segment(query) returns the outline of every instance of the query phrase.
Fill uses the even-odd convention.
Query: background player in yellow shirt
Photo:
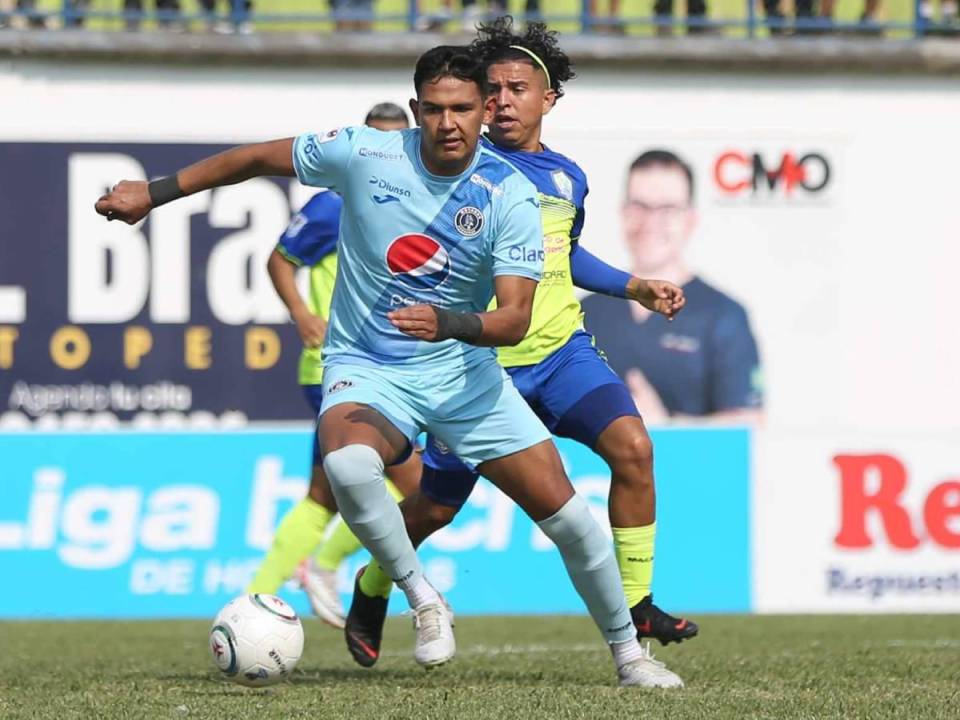
[[[541,144],[542,120],[563,93],[562,84],[573,77],[569,59],[558,46],[556,35],[540,23],[531,23],[523,36],[514,34],[510,17],[482,26],[471,49],[485,58],[491,91],[497,102],[483,145],[515,165],[538,188],[544,236],[544,271],[535,296],[531,324],[525,340],[513,347],[499,348],[499,358],[518,390],[554,434],[578,440],[603,457],[612,471],[609,510],[617,560],[638,637],[654,637],[664,644],[691,638],[699,632],[696,623],[668,615],[653,604],[651,590],[656,522],[651,440],[623,381],[611,370],[583,328],[581,307],[573,291],[574,286],[636,302],[671,319],[685,305],[682,289],[666,281],[643,280],[610,267],[584,250],[578,242],[584,219],[584,199],[588,191],[586,177],[575,162]],[[401,503],[409,534],[415,545],[452,520],[476,483],[478,474],[431,437],[426,447],[420,490]],[[359,664],[370,667],[377,661],[392,580],[374,562],[359,573],[346,627],[348,649]]]
[[[337,270],[337,245],[342,200],[336,192],[322,191],[312,197],[294,217],[269,258],[268,271],[275,288],[295,323],[304,346],[299,363],[299,381],[316,416],[321,407],[323,369],[321,353]],[[269,551],[248,588],[248,592],[276,593],[284,582],[295,573],[318,616],[335,627],[343,628],[344,616],[336,586],[336,569],[346,557],[361,548],[360,542],[345,523],[338,520],[330,533],[325,533],[334,516],[325,506],[323,494],[329,486],[324,480],[318,433],[314,432],[311,483],[308,496],[282,517]],[[408,461],[391,468],[387,486],[397,500],[418,488],[421,471],[420,455],[414,452]],[[394,103],[382,103],[373,107],[366,116],[365,124],[379,130],[397,130],[409,127],[407,113]],[[305,301],[301,296],[295,280],[297,269],[310,268],[309,292]],[[320,546],[312,562],[304,560]]]

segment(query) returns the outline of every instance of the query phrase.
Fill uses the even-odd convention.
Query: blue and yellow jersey
[[[499,362],[506,367],[535,365],[563,346],[582,325],[583,316],[580,304],[573,291],[570,255],[573,246],[579,239],[584,220],[584,201],[588,191],[586,176],[580,167],[566,156],[548,149],[536,153],[509,150],[496,145],[484,138],[481,142],[484,147],[506,159],[523,173],[535,186],[539,196],[543,233],[544,261],[542,278],[535,293],[530,327],[527,336],[516,346],[498,348]]]
[[[339,229],[342,200],[335,192],[325,191],[314,195],[294,217],[279,241],[277,249],[283,256],[296,265],[310,268],[309,294],[306,300],[310,312],[328,321],[337,269],[336,247]],[[305,385],[321,384],[323,372],[321,348],[303,348],[299,365],[299,383]]]

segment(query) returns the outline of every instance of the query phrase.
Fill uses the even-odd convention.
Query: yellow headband
[[[511,45],[510,48],[519,50],[530,56],[544,72],[547,80],[548,89],[552,89],[551,76],[544,62],[532,51],[525,47],[517,45]]]

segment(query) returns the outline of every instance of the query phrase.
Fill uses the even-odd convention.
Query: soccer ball
[[[214,663],[226,677],[242,685],[260,687],[273,684],[289,676],[302,655],[304,637],[301,623],[295,611],[280,598],[267,594],[250,594],[238,597],[226,605],[215,618],[209,636],[210,649]]]

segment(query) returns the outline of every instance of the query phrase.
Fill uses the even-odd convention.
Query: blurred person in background
[[[625,25],[618,21],[621,4],[620,0],[609,0],[609,12],[607,21],[603,21],[599,5],[599,0],[590,0],[590,13],[595,19],[591,30],[598,32],[607,32],[621,35],[626,33]],[[655,0],[653,7],[656,25],[655,30],[656,35],[663,37],[669,37],[673,35],[673,12],[674,0]],[[694,21],[687,24],[687,33],[692,34],[705,33],[713,30],[706,22],[707,11],[706,0],[687,0],[687,18]]]
[[[478,22],[485,21],[489,21],[506,14],[507,10],[506,5],[506,0],[487,0],[487,7],[485,10],[480,4],[480,0],[462,0],[463,12],[463,30],[466,32],[475,32]]]
[[[919,9],[919,13],[924,23],[925,28],[924,35],[943,35],[948,36],[960,33],[960,3],[956,0],[942,0],[938,3],[939,15],[937,18],[935,4],[930,0],[922,0]]]
[[[590,0],[589,9],[590,15],[593,19],[593,24],[588,28],[583,28],[583,32],[603,32],[615,34],[625,34],[625,26],[618,21],[620,13],[620,0],[609,0],[609,13],[605,16],[601,14],[599,0]],[[661,2],[664,0],[655,0]]]
[[[864,7],[859,19],[859,27],[854,31],[859,34],[882,34],[882,29],[876,18],[880,4],[880,0],[864,0]],[[836,0],[820,0],[819,15],[824,25],[819,29],[829,31],[833,22]]]
[[[794,26],[792,30],[793,35],[818,34],[831,31],[836,0],[819,0],[819,6],[815,5],[815,0],[794,0]],[[764,8],[771,35],[787,35],[789,30],[781,4],[782,0],[764,0]],[[882,31],[876,18],[881,0],[864,0],[864,8],[859,21],[858,33],[878,34]]]
[[[669,150],[650,150],[638,156],[629,167],[622,217],[625,244],[632,258],[632,272],[640,277],[660,277],[681,286],[687,299],[686,309],[671,322],[636,303],[624,303],[597,293],[582,300],[587,329],[605,352],[612,369],[625,380],[644,419],[651,423],[672,419],[695,418],[724,423],[755,423],[762,418],[762,389],[758,350],[744,307],[700,278],[689,267],[684,256],[698,221],[694,201],[694,177],[689,165]]]
[[[36,29],[43,29],[47,27],[46,12],[36,10],[36,0],[17,0],[13,10],[25,18],[28,27]],[[67,0],[66,7],[70,12],[65,23],[67,27],[77,27],[82,26],[85,12],[90,4],[90,0]],[[0,18],[0,27],[6,26],[10,22]]]
[[[185,31],[186,27],[182,19],[179,0],[155,0],[156,16],[159,27],[175,31]],[[144,18],[144,5],[143,0],[124,0],[123,8],[125,16],[125,26],[128,31],[138,31]]]
[[[252,0],[225,0],[226,12],[222,17],[217,15],[216,8],[217,0],[200,0],[201,8],[205,16],[206,27],[210,31],[225,34],[236,32],[242,34],[249,34],[253,32],[253,26],[249,19],[252,8]]]
[[[337,269],[337,254],[342,198],[334,191],[320,191],[313,196],[294,217],[269,258],[268,271],[275,288],[294,321],[303,344],[298,374],[305,397],[318,419],[323,398],[321,346],[326,332]],[[257,571],[247,591],[275,594],[294,573],[307,594],[314,612],[328,624],[341,629],[344,624],[344,614],[337,590],[337,569],[346,558],[361,549],[361,543],[342,520],[334,520],[331,512],[321,505],[317,487],[325,483],[319,437],[316,431],[313,436],[311,486],[307,496],[284,515],[279,524],[270,549]],[[388,490],[398,501],[418,488],[421,471],[420,455],[414,452],[404,464],[389,468]],[[380,103],[369,111],[364,121],[365,125],[385,131],[409,128],[409,122],[405,110],[394,103]],[[309,268],[309,291],[306,301],[301,296],[294,277],[300,268]]]
[[[373,0],[330,0],[330,9],[334,17],[336,32],[368,32],[372,31],[373,5]]]

